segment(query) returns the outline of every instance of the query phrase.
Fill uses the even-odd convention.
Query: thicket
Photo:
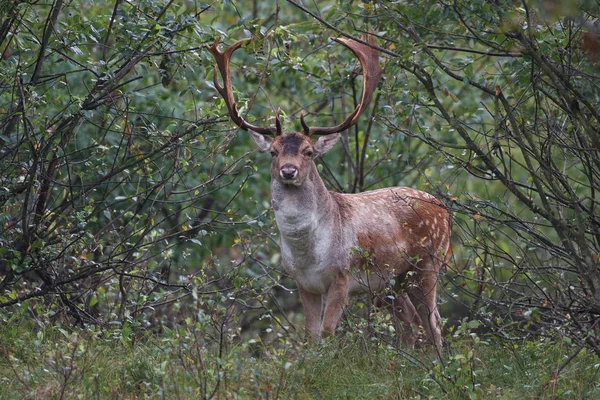
[[[275,223],[269,209],[268,158],[255,154],[250,139],[229,121],[225,106],[212,85],[212,57],[203,47],[220,36],[227,45],[243,37],[255,38],[249,46],[235,54],[232,67],[239,110],[250,120],[267,126],[280,108],[286,130],[298,129],[301,112],[311,125],[333,125],[353,109],[360,94],[361,75],[354,58],[328,37],[372,35],[381,54],[384,74],[370,111],[318,165],[330,189],[353,192],[397,185],[416,187],[434,193],[452,209],[455,220],[452,261],[440,279],[442,316],[447,317],[447,333],[465,321],[510,343],[541,337],[567,341],[574,356],[584,349],[600,356],[600,164],[599,11],[594,2],[526,1],[453,2],[435,1],[226,2],[166,1],[0,1],[0,321],[5,325],[24,310],[35,320],[58,325],[161,332],[183,326],[201,330],[206,347],[257,340],[264,344],[300,337],[301,310],[293,282],[281,270]],[[344,328],[360,329],[368,337],[387,338],[389,321],[359,300],[351,305]]]

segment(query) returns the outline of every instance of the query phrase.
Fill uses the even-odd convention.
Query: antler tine
[[[276,113],[275,119],[276,123],[276,133],[275,133],[277,136],[282,134],[282,127],[280,117],[280,109],[278,109]]]
[[[306,123],[304,119],[304,114],[302,113],[300,117],[302,128],[303,126],[304,134],[310,136],[310,128]]]
[[[369,104],[383,71],[381,69],[379,63],[379,52],[375,49],[369,46],[351,39],[341,38],[334,38],[334,40],[352,50],[361,63],[363,74],[363,85],[362,94],[358,105],[354,111],[339,125],[332,127],[312,127],[308,129],[308,135],[327,135],[341,132],[355,124],[360,116],[365,110]],[[365,38],[369,43],[374,43],[371,37],[369,36]],[[304,130],[307,131],[307,126],[303,123]]]
[[[218,48],[220,38],[217,38],[211,46],[207,45],[205,46],[214,57],[217,64],[214,75],[214,84],[216,88],[225,101],[231,118],[241,129],[245,130],[249,129],[258,133],[265,134],[275,134],[275,129],[256,126],[249,123],[242,118],[239,114],[234,99],[231,80],[230,59],[232,54],[245,43],[251,40],[250,38],[239,40],[222,52]],[[221,86],[218,80],[217,66],[223,81],[223,86]]]

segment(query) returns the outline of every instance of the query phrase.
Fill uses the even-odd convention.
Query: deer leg
[[[299,286],[298,288],[301,301],[302,302],[305,316],[305,327],[307,332],[314,340],[318,340],[320,337],[321,313],[322,305],[322,298],[321,294],[314,294],[307,291]]]
[[[392,296],[378,295],[375,299],[375,306],[379,308],[384,308],[394,316],[400,323],[400,329],[401,333],[400,340],[411,349],[413,349],[417,339],[415,328],[422,325],[421,319],[407,294],[396,293],[391,299]]]
[[[322,325],[322,330],[323,334],[329,336],[334,334],[348,297],[349,273],[341,273],[328,289],[324,314]]]
[[[441,357],[442,342],[439,311],[437,310],[436,297],[437,274],[433,273],[419,274],[421,278],[412,280],[407,283],[407,292],[415,307],[422,321],[424,327],[432,341],[438,357]]]
[[[411,349],[413,349],[417,339],[415,329],[423,323],[418,313],[408,295],[405,293],[403,294],[398,294],[395,298],[395,302],[392,306],[393,313],[403,324],[402,329],[401,340]]]

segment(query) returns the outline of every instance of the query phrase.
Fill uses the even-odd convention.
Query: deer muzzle
[[[298,169],[293,165],[289,163],[287,163],[280,168],[280,176],[283,180],[288,181],[294,180],[297,177],[298,173]]]

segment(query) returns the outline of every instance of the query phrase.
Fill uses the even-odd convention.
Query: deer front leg
[[[322,326],[322,330],[323,334],[329,336],[334,334],[348,297],[349,281],[350,273],[340,273],[337,278],[328,289],[326,302]]]
[[[304,290],[300,285],[298,287],[300,298],[303,305],[305,317],[305,325],[307,333],[313,338],[311,339],[318,341],[320,337],[321,311],[322,307],[322,298],[321,294],[314,294]]]

